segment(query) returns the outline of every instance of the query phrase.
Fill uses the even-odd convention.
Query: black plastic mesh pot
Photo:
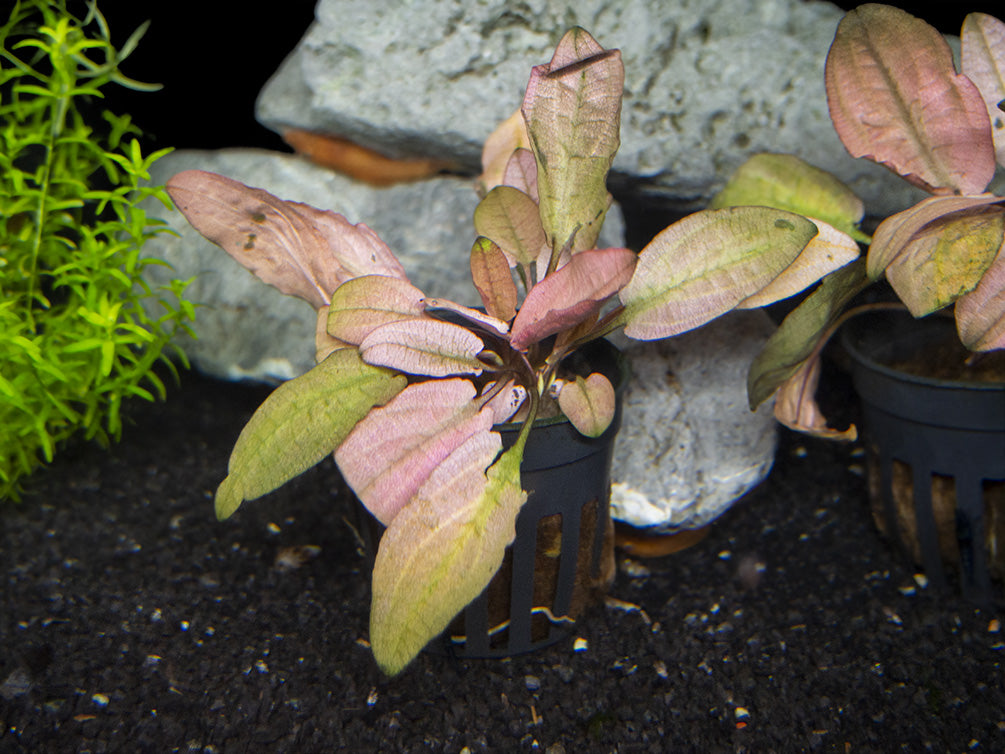
[[[961,585],[967,595],[984,603],[992,594],[987,550],[1005,546],[994,534],[1005,514],[1005,382],[963,382],[915,376],[891,366],[915,357],[919,351],[957,343],[953,320],[941,316],[915,320],[905,313],[880,312],[856,317],[844,329],[842,342],[853,361],[853,381],[862,402],[864,422],[885,530],[909,551],[919,551],[926,575],[934,586],[946,586],[944,562],[947,551],[957,550]],[[894,487],[897,476],[913,498],[913,521],[896,505]],[[937,513],[947,495],[953,506],[941,543],[936,523]],[[947,527],[955,537],[955,542],[944,542]],[[917,538],[916,545],[905,538],[905,529]]]
[[[521,481],[529,496],[516,521],[516,541],[508,548],[502,567],[482,594],[467,606],[447,630],[426,649],[468,657],[502,657],[528,652],[552,644],[570,635],[580,612],[605,593],[613,574],[613,526],[609,515],[610,472],[614,441],[621,422],[621,399],[628,369],[615,346],[601,340],[575,353],[565,364],[584,376],[593,371],[603,372],[617,388],[617,410],[612,424],[601,437],[590,439],[579,434],[566,420],[559,418],[537,422],[529,435],[521,468]],[[368,523],[363,529],[372,553],[381,526],[364,510]],[[519,432],[519,425],[499,426],[504,448],[512,446]]]

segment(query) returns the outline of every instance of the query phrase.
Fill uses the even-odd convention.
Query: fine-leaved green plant
[[[173,333],[194,316],[193,306],[182,298],[185,282],[178,280],[154,290],[141,277],[142,268],[155,260],[140,258],[144,241],[167,228],[137,205],[151,195],[171,206],[162,187],[147,186],[150,165],[169,150],[144,155],[136,138],[141,133],[128,117],[97,109],[104,87],[113,84],[146,91],[158,87],[127,79],[118,68],[146,31],[142,25],[118,51],[111,43],[108,26],[94,2],[70,4],[63,0],[25,0],[17,3],[0,30],[0,499],[17,498],[23,477],[52,458],[62,443],[75,434],[104,443],[121,435],[121,402],[132,395],[148,399],[165,395],[165,386],[152,369],[159,360],[175,370],[164,351]],[[84,16],[74,16],[69,7],[80,8]]]

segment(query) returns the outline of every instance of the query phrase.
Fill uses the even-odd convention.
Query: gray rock
[[[808,0],[591,0],[531,0],[527,2],[442,0],[397,6],[392,13],[383,5],[366,0],[319,0],[314,25],[262,91],[257,106],[258,119],[273,130],[294,127],[335,134],[395,156],[430,155],[459,161],[476,171],[483,141],[496,124],[519,107],[532,65],[547,62],[561,34],[572,25],[584,26],[605,47],[622,49],[626,72],[621,149],[614,164],[613,182],[679,211],[702,207],[747,156],[762,151],[791,152],[839,176],[864,198],[869,213],[883,215],[903,208],[922,194],[879,166],[848,156],[829,121],[823,82],[823,63],[842,11],[829,3]]]
[[[770,404],[764,404],[755,412],[749,411],[746,392],[746,372],[753,358],[775,328],[764,311],[735,311],[697,330],[656,343],[620,342],[631,365],[632,376],[625,394],[623,425],[616,441],[612,471],[612,514],[615,519],[660,533],[695,528],[713,521],[768,474],[773,462],[777,434]]]
[[[156,162],[151,175],[153,183],[164,183],[174,174],[193,167],[216,172],[247,184],[266,189],[277,196],[336,211],[354,222],[364,222],[379,234],[400,259],[413,283],[431,297],[444,297],[466,305],[477,305],[480,300],[470,279],[469,252],[475,236],[472,221],[477,199],[470,179],[442,178],[378,189],[351,180],[292,155],[259,150],[237,149],[216,151],[178,151]],[[194,327],[198,340],[184,336],[178,341],[197,369],[223,379],[284,380],[299,375],[314,365],[315,312],[308,303],[285,295],[258,280],[217,247],[201,237],[177,211],[166,213],[162,205],[153,202],[146,207],[149,214],[162,217],[178,236],[160,235],[145,244],[144,253],[167,261],[175,268],[147,267],[147,276],[151,283],[165,284],[171,277],[194,278],[186,298],[200,305]],[[611,207],[602,235],[603,245],[623,245],[624,226],[618,207]]]

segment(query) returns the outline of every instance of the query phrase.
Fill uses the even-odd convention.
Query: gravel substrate
[[[109,452],[85,444],[69,450],[36,479],[22,504],[1,509],[2,613],[0,617],[0,752],[305,752],[346,751],[743,752],[1005,751],[1005,702],[1001,588],[987,610],[919,585],[915,570],[882,542],[869,519],[859,449],[782,433],[776,466],[768,480],[718,521],[705,541],[681,553],[647,562],[622,560],[608,605],[595,608],[579,626],[580,652],[571,638],[543,652],[503,661],[465,661],[424,653],[399,679],[383,679],[366,646],[368,591],[364,558],[347,523],[351,500],[335,467],[328,462],[220,524],[212,516],[212,496],[237,433],[268,390],[216,382],[188,373],[166,403],[133,405],[124,441]]]

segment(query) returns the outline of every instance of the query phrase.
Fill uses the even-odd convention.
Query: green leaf
[[[254,414],[239,436],[231,455],[228,475],[218,489],[216,497],[216,515],[221,519],[229,517],[242,503],[270,492],[317,463],[338,447],[353,428],[373,407],[384,404],[405,387],[405,377],[363,363],[354,349],[342,349],[334,353],[310,371],[278,387]]]
[[[475,209],[474,222],[477,233],[494,241],[506,256],[511,267],[516,265],[527,266],[532,264],[545,252],[550,251],[542,224],[538,206],[529,195],[511,186],[502,185],[494,187]]]
[[[805,217],[765,207],[734,207],[695,213],[671,225],[655,237],[640,253],[634,275],[619,295],[625,308],[620,318],[629,337],[646,340],[668,337],[697,327],[723,314],[768,285],[791,264],[817,234],[817,227]]]
[[[502,564],[506,547],[515,539],[515,520],[527,496],[521,487],[520,468],[526,435],[484,472],[502,445],[497,432],[473,438],[455,452],[421,488],[413,501],[395,517],[381,539],[373,571],[370,640],[377,664],[390,676],[400,673],[432,638],[445,629],[456,614],[482,592]]]
[[[624,83],[624,70],[619,50],[605,50],[584,30],[577,27],[567,32],[559,43],[550,63],[533,67],[522,108],[538,167],[538,184],[541,218],[553,256],[571,242],[573,251],[593,248],[609,204],[606,177],[620,142],[620,117]]]
[[[818,288],[787,316],[754,360],[748,373],[747,385],[750,408],[754,410],[788,380],[813,353],[821,339],[838,319],[849,302],[870,283],[865,273],[865,260],[859,260],[827,276]]]
[[[733,206],[756,205],[781,209],[813,219],[820,220],[864,243],[870,240],[858,228],[864,213],[864,203],[846,185],[830,174],[792,155],[761,153],[750,157],[734,174],[723,189],[713,199],[708,208],[717,209]]]
[[[378,327],[391,322],[422,317],[424,309],[423,305],[424,293],[402,278],[379,275],[366,275],[351,279],[339,286],[332,296],[327,319],[327,333],[333,337],[350,344],[359,345],[369,333]]]

